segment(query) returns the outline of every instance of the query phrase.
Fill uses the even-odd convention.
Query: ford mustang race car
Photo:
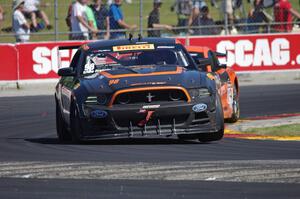
[[[197,64],[201,64],[202,70],[210,73],[214,75],[220,82],[216,84],[219,86],[218,90],[221,97],[224,116],[224,119],[228,122],[234,123],[238,120],[240,116],[239,95],[239,88],[238,79],[234,71],[230,68],[223,64],[219,64],[218,57],[226,56],[226,54],[218,53],[213,51],[206,47],[192,46],[186,46],[187,49],[194,60]],[[202,63],[206,61],[206,65]]]
[[[55,97],[56,103],[56,114],[57,134],[60,141],[72,140],[78,142],[86,140],[136,137],[145,136],[177,136],[181,139],[198,139],[203,142],[219,140],[224,136],[224,121],[222,105],[216,79],[209,73],[200,69],[203,65],[199,64],[199,68],[184,46],[172,39],[160,38],[140,38],[138,39],[130,39],[99,41],[86,44],[79,48],[73,58],[69,67],[59,69],[58,73],[61,77],[56,87]]]

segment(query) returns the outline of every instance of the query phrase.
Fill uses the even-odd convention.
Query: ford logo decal
[[[106,117],[107,117],[108,113],[106,111],[100,110],[95,110],[90,113],[90,114],[92,118],[95,118],[102,119]]]
[[[192,110],[195,112],[201,112],[206,110],[207,109],[207,105],[202,103],[201,104],[197,104],[192,107]]]

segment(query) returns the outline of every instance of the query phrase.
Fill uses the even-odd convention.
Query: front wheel
[[[73,142],[76,143],[81,143],[82,131],[81,123],[80,121],[79,112],[77,107],[74,101],[71,106],[70,118],[71,128],[71,137]]]
[[[60,108],[58,102],[56,102],[56,125],[57,135],[60,142],[64,142],[69,141],[71,140],[71,136],[70,133],[67,128],[61,113],[61,109]]]

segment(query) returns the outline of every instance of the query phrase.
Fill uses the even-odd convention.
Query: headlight
[[[84,102],[87,104],[96,104],[105,105],[107,101],[107,96],[105,94],[101,94],[97,96],[91,96],[87,97],[86,101]]]
[[[91,96],[87,97],[87,98],[85,102],[87,104],[97,104],[97,96]]]
[[[189,93],[192,99],[204,97],[210,96],[210,93],[208,89],[206,88],[200,88],[196,89],[191,89],[190,88]]]

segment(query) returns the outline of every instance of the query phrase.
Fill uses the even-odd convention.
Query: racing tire
[[[57,100],[56,103],[56,129],[58,138],[60,142],[64,142],[71,141],[71,137],[70,132],[69,132],[62,116],[60,107],[59,106]]]
[[[229,117],[226,121],[226,122],[233,123],[234,123],[238,121],[240,117],[240,110],[239,97],[237,91],[236,84],[233,88],[233,100],[232,104],[233,112],[230,119]]]
[[[201,142],[208,142],[217,141],[222,139],[224,135],[224,119],[223,110],[220,98],[218,94],[216,105],[216,123],[219,124],[220,128],[217,132],[209,133],[205,133],[200,135],[198,139]]]
[[[80,144],[82,141],[81,136],[82,138],[82,129],[80,120],[79,113],[77,106],[76,107],[75,102],[73,102],[71,106],[70,115],[70,119],[71,135],[71,139],[73,143]]]

